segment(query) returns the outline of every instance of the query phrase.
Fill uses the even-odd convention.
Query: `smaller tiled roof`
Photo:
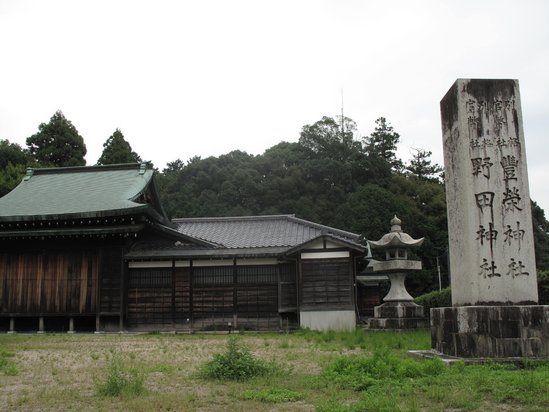
[[[137,198],[150,187],[154,173],[149,163],[135,164],[39,169],[29,169],[25,178],[15,189],[0,199],[0,221],[29,220],[34,219],[38,220],[75,217],[92,217],[145,212],[149,209],[159,220],[168,221],[160,206],[157,211],[148,204],[139,202]],[[154,197],[158,197],[153,186]]]
[[[282,247],[290,249],[323,235],[329,235],[345,242],[360,245],[360,235],[297,218],[293,215],[268,215],[262,216],[227,217],[172,219],[179,232],[191,237],[201,239],[229,249]]]

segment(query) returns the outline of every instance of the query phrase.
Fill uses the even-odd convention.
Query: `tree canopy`
[[[48,123],[41,123],[39,126],[39,132],[31,136],[26,139],[27,146],[30,153],[41,165],[62,167],[73,166],[82,166],[86,164],[84,157],[86,153],[86,147],[82,138],[70,120],[66,119],[62,112],[58,110],[51,118]]]
[[[115,131],[107,140],[103,145],[103,151],[97,162],[98,165],[102,165],[126,163],[140,162],[141,160],[140,156],[132,150],[131,146],[125,139],[121,131],[117,128]]]

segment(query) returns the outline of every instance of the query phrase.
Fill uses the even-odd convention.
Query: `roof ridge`
[[[59,174],[63,173],[86,172],[111,171],[112,170],[130,170],[134,169],[139,170],[144,164],[146,169],[152,169],[152,164],[149,160],[144,162],[128,163],[102,165],[80,166],[61,167],[43,168],[26,168],[32,170],[32,175],[40,174],[42,175],[47,174]]]
[[[335,228],[330,226],[324,225],[299,218],[294,215],[290,216],[290,220],[292,220],[297,223],[305,224],[316,228],[321,229],[321,231],[327,230],[332,233],[341,234],[345,236],[354,237],[360,237],[360,235],[355,233]]]
[[[283,214],[281,215],[267,215],[245,216],[236,216],[214,217],[206,217],[184,218],[173,218],[171,222],[178,223],[204,222],[238,221],[261,220],[274,220],[282,218],[286,219],[296,217],[292,214]]]

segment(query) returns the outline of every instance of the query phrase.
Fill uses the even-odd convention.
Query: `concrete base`
[[[355,329],[356,325],[356,316],[354,310],[342,310],[340,311],[308,311],[300,312],[300,326],[304,328],[308,328],[312,330],[323,331],[333,330],[340,331],[351,331]]]
[[[429,359],[438,358],[447,366],[452,366],[457,363],[462,363],[471,365],[478,364],[493,363],[510,364],[516,366],[517,368],[524,367],[526,359],[529,363],[538,364],[546,364],[546,359],[538,359],[518,357],[500,358],[461,358],[445,355],[433,350],[409,350],[407,352],[409,356],[418,359]]]
[[[376,317],[368,319],[368,325],[369,329],[406,329],[429,328],[428,321],[424,316],[423,306],[418,305],[412,302],[388,302],[374,308],[374,316]]]
[[[534,305],[530,306],[468,306],[431,309],[431,323],[432,349],[445,355],[467,358],[503,358],[526,357],[549,358],[549,306]]]

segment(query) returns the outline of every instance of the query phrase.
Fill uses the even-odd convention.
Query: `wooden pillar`
[[[42,334],[44,333],[44,318],[45,317],[41,316],[39,318],[39,329],[37,333]]]
[[[16,333],[15,328],[15,319],[14,317],[10,317],[9,328],[8,334],[14,334]]]
[[[124,260],[124,254],[122,251],[121,264],[120,289],[120,303],[119,312],[120,310],[119,317],[119,331],[122,332],[124,331],[124,322],[125,310],[126,284],[127,264]]]
[[[193,333],[194,331],[194,325],[193,304],[193,261],[194,260],[190,259],[189,264],[189,277],[190,275],[189,282],[189,305],[190,327],[190,332]]]
[[[175,261],[176,260],[172,259],[171,282],[171,311],[172,323],[172,327],[173,327],[175,331],[177,326],[176,323],[176,274]]]
[[[236,332],[238,326],[237,321],[238,323],[237,306],[237,260],[235,257],[233,260],[233,318],[232,325],[229,326],[229,330],[233,328]]]
[[[74,318],[71,316],[69,319],[69,329],[67,333],[71,334],[74,333]]]
[[[103,249],[99,247],[99,251],[98,253],[99,257],[98,262],[98,270],[96,290],[96,322],[95,333],[100,333],[100,317],[99,313],[101,312],[101,287],[102,283],[103,253]]]

